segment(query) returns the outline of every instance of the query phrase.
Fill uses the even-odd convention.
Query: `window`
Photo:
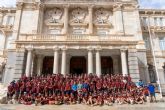
[[[159,21],[161,28],[163,25],[163,18],[161,16],[160,21],[160,23]]]
[[[160,37],[159,40],[160,48],[161,50],[165,50],[165,37]]]
[[[158,25],[157,20],[159,19],[155,17],[154,20],[154,25],[157,26]]]
[[[157,79],[156,75],[155,68],[153,65],[149,64],[148,63],[148,68],[150,80],[151,83],[155,83]]]
[[[150,44],[149,35],[148,37],[144,36],[143,39],[144,40],[146,49],[150,49]]]
[[[84,34],[84,29],[74,29],[73,32],[73,34]]]
[[[142,21],[143,25],[143,26],[147,26],[148,23],[147,18],[148,17],[143,17]]]
[[[13,24],[12,21],[12,16],[8,16],[7,18],[6,25],[12,25]]]

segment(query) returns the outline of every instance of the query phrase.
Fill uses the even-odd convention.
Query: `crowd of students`
[[[100,105],[113,105],[114,103],[121,104],[143,104],[146,100],[146,96],[149,96],[150,94],[148,87],[141,86],[137,87],[131,80],[131,76],[123,76],[120,74],[114,74],[116,75],[109,74],[98,77],[96,75],[92,74],[83,74],[78,76],[76,75],[68,75],[64,76],[60,74],[55,74],[51,75],[43,76],[28,77],[24,76],[20,78],[17,82],[13,81],[12,81],[8,87],[8,91],[7,96],[9,101],[13,100],[21,104],[29,105],[33,104],[37,105],[54,104],[52,105],[70,104],[74,104],[78,103],[85,104],[93,106]]]

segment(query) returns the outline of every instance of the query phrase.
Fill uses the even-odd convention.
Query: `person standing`
[[[155,89],[155,86],[151,83],[148,84],[148,88],[150,95],[150,102],[151,102],[155,101],[156,103]],[[153,99],[154,99],[154,100],[153,101]]]
[[[76,97],[77,95],[77,83],[75,81],[73,85],[72,83],[72,88],[71,86],[72,92],[75,98],[78,98]]]

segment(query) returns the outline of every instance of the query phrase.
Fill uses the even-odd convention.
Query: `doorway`
[[[111,57],[109,56],[104,56],[102,57],[101,58],[101,70],[103,75],[108,74],[113,74],[113,61]]]
[[[74,75],[81,75],[82,73],[86,73],[86,58],[82,56],[83,57],[72,57],[70,60],[70,73]]]
[[[43,59],[43,63],[42,74],[45,75],[52,74],[53,72],[53,67],[54,57],[52,56],[47,56]]]

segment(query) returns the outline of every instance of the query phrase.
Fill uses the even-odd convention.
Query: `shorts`
[[[151,97],[154,96],[155,98],[155,93],[150,93]]]

